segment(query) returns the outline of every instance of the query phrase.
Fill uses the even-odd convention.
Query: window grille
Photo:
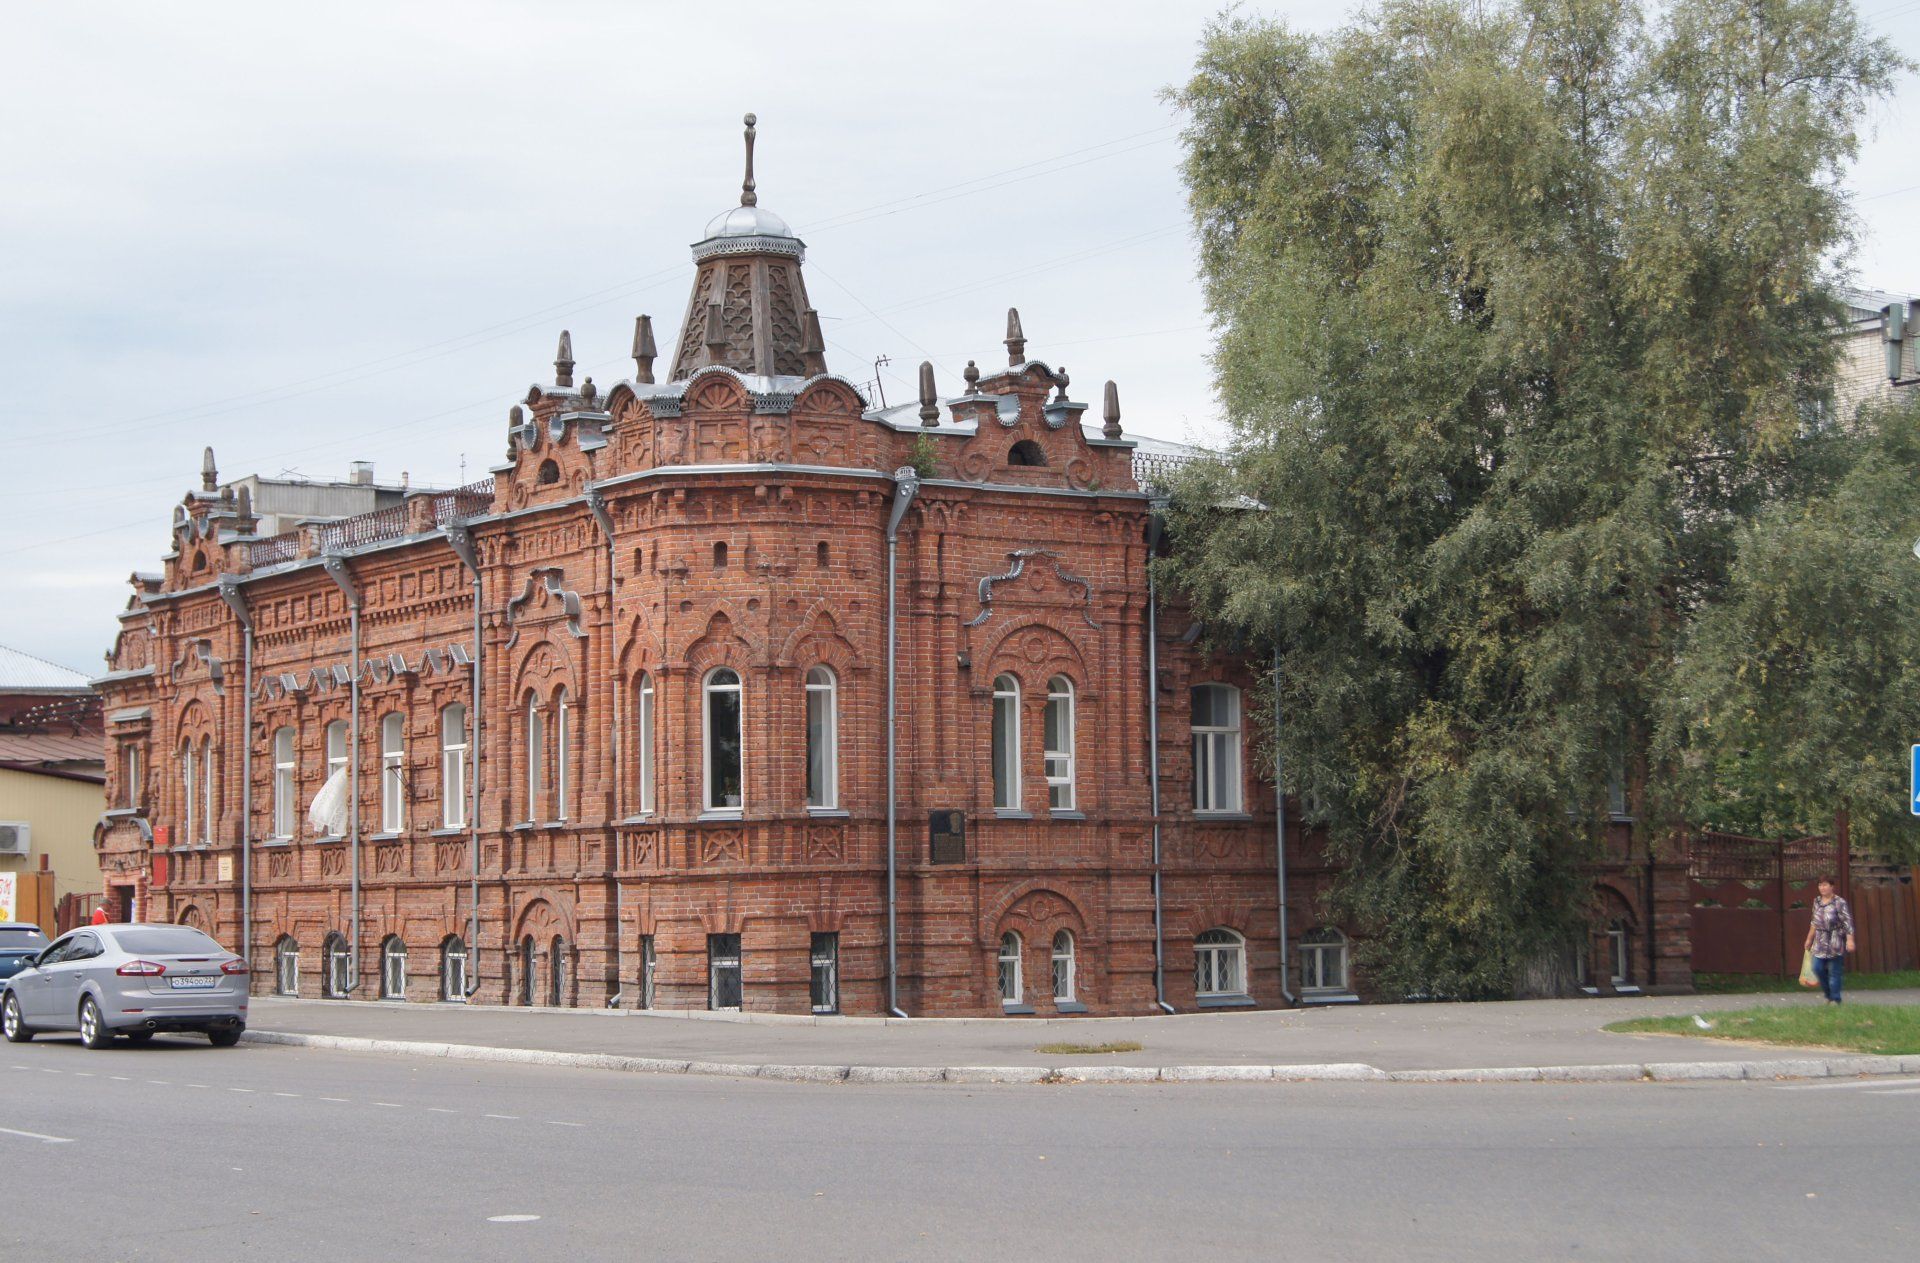
[[[999,994],[1003,1004],[1013,1005],[1021,1003],[1023,996],[1022,955],[1022,941],[1018,932],[1008,931],[1002,935],[997,962],[997,978]]]
[[[1242,995],[1246,993],[1245,946],[1243,938],[1232,930],[1216,927],[1197,936],[1195,946],[1196,968],[1195,990],[1198,997]]]
[[[464,940],[455,935],[446,940],[442,950],[442,1000],[464,1003],[467,997],[469,988],[469,965],[468,950]]]
[[[403,941],[396,936],[386,939],[382,949],[381,994],[384,999],[400,1000],[406,998],[407,978],[407,952]]]
[[[1070,1002],[1076,1000],[1076,964],[1074,936],[1070,931],[1062,929],[1053,936],[1051,961],[1053,994],[1055,1002]]]
[[[1302,993],[1345,992],[1348,988],[1348,949],[1346,937],[1336,929],[1324,927],[1312,930],[1302,936],[1299,947]]]
[[[811,1003],[813,1012],[823,1014],[837,1013],[839,1009],[838,976],[838,933],[814,933],[811,937],[810,955],[811,969]]]
[[[708,935],[709,973],[709,1008],[718,1011],[738,1011],[742,1006],[742,981],[741,940],[738,934]]]

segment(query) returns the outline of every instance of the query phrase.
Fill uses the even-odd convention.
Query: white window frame
[[[545,770],[545,720],[538,697],[529,695],[525,710],[526,791],[527,795],[525,818],[529,823],[538,820]]]
[[[215,802],[215,763],[211,739],[209,735],[202,739],[200,750],[201,769],[201,790],[202,794],[198,841],[204,845],[212,845],[216,817]]]
[[[1224,724],[1193,724],[1193,801],[1195,814],[1237,814],[1244,811],[1241,691],[1235,686],[1219,682],[1206,682],[1192,686],[1190,693],[1190,705],[1203,691],[1222,695],[1227,701],[1227,718]],[[1215,771],[1224,768],[1225,798],[1215,802]]]
[[[351,952],[344,937],[336,933],[327,936],[323,943],[323,995],[328,998],[346,998],[350,993]]]
[[[1076,762],[1076,691],[1072,680],[1063,674],[1049,678],[1046,707],[1043,720],[1043,772],[1048,786],[1050,809],[1057,811],[1073,811],[1077,805]],[[1064,741],[1056,749],[1048,729],[1056,729]]]
[[[121,773],[122,781],[121,806],[127,809],[137,809],[140,805],[141,746],[136,742],[130,741],[123,744],[121,750]]]
[[[386,833],[400,833],[406,829],[405,796],[405,716],[396,711],[385,714],[380,720],[381,762],[381,830]]]
[[[572,709],[568,693],[563,686],[555,696],[555,713],[554,783],[555,787],[554,821],[564,822],[569,819],[571,737]]]
[[[994,677],[992,698],[990,754],[994,809],[1000,811],[1019,811],[1022,805],[1021,770],[1020,766],[1021,690],[1019,680],[1009,672]]]
[[[1616,919],[1609,922],[1606,932],[1609,952],[1610,983],[1616,987],[1631,982],[1628,928],[1624,920]]]
[[[194,841],[197,821],[196,805],[199,788],[195,770],[196,747],[192,737],[183,739],[179,754],[183,798],[181,835],[175,842],[181,846]]]
[[[407,991],[407,951],[404,941],[396,935],[389,935],[381,947],[381,997],[390,1000],[405,1000]]]
[[[1349,990],[1348,973],[1349,958],[1348,941],[1344,933],[1333,927],[1318,927],[1302,935],[1298,947],[1300,963],[1302,994],[1344,994]]]
[[[274,731],[272,739],[273,778],[273,837],[284,840],[293,838],[297,824],[298,799],[297,788],[297,734],[293,726],[281,726]]]
[[[1248,995],[1246,944],[1243,934],[1226,927],[1214,927],[1195,936],[1195,992],[1197,998],[1233,997]]]
[[[837,932],[821,932],[810,935],[810,998],[812,1012],[816,1014],[831,1014],[839,1012],[839,957]]]
[[[350,756],[348,749],[350,726],[346,719],[338,719],[328,723],[324,731],[326,763],[326,775],[329,779],[335,772],[347,768]]]
[[[746,717],[744,701],[744,682],[739,672],[729,667],[716,667],[703,677],[701,698],[702,784],[703,815],[742,815],[745,803],[745,743]],[[714,779],[713,761],[715,741],[713,726],[713,707],[716,694],[734,693],[736,703],[738,776],[740,801],[732,804],[717,804],[713,801]],[[731,678],[732,683],[717,682],[723,675]]]
[[[1010,1006],[1024,1003],[1023,941],[1019,932],[1008,930],[1001,935],[996,958],[996,987],[1003,1005]]]
[[[288,936],[282,936],[274,945],[275,975],[275,993],[284,996],[297,996],[299,991],[299,951],[297,941]]]
[[[462,936],[454,935],[443,941],[440,954],[440,982],[442,999],[451,1002],[465,1003],[467,997],[470,963],[469,950]]]
[[[809,669],[805,679],[805,708],[807,807],[818,810],[830,810],[838,808],[838,771],[837,676],[828,666],[817,665]],[[816,755],[820,766],[819,784],[815,777]],[[823,711],[816,725],[816,709]],[[816,727],[820,746],[816,750]]]
[[[1054,934],[1051,947],[1053,997],[1056,1003],[1077,1001],[1077,960],[1075,936],[1069,929],[1060,929]]]
[[[449,829],[465,827],[467,823],[469,742],[468,737],[468,709],[464,703],[452,702],[440,708],[441,780],[441,813],[442,826]],[[457,722],[451,722],[452,716],[457,711]]]
[[[638,790],[638,814],[651,814],[655,808],[655,691],[652,675],[643,672],[639,678],[636,694],[636,730]]]

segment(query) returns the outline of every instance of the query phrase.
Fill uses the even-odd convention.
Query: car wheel
[[[81,1043],[91,1051],[110,1047],[113,1037],[112,1033],[105,1025],[103,1016],[96,1001],[89,997],[82,1001],[79,1018]]]
[[[220,1048],[234,1047],[238,1043],[245,1026],[239,1025],[226,1028],[211,1030],[207,1033],[212,1046]]]
[[[132,1030],[124,1033],[124,1038],[131,1044],[138,1046],[146,1045],[151,1042],[154,1032],[146,1030]]]
[[[32,1040],[35,1032],[26,1026],[23,1020],[17,997],[9,992],[0,1008],[0,1028],[8,1042],[23,1043]]]

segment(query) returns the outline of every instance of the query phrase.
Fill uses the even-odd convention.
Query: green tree
[[[1219,332],[1213,369],[1234,437],[1225,460],[1195,469],[1175,490],[1168,575],[1219,637],[1282,648],[1289,783],[1347,861],[1338,900],[1371,928],[1373,964],[1385,987],[1464,995],[1508,994],[1521,972],[1567,958],[1588,900],[1580,872],[1622,752],[1646,749],[1691,621],[1723,595],[1742,523],[1816,476],[1796,439],[1829,404],[1833,268],[1851,241],[1843,178],[1863,111],[1905,64],[1844,7],[1817,0],[1680,0],[1655,19],[1623,0],[1477,4],[1392,0],[1332,36],[1306,36],[1275,22],[1228,14],[1207,29],[1193,78],[1171,95],[1187,116],[1185,169],[1207,301]]]

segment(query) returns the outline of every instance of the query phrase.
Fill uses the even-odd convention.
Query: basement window
[[[708,936],[709,972],[709,1009],[716,1011],[739,1011],[742,1006],[741,936],[737,934],[717,934]]]

